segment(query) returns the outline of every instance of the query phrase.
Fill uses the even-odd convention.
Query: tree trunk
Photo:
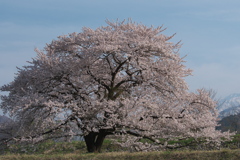
[[[101,148],[104,140],[106,136],[106,134],[104,130],[100,130],[99,132],[90,132],[88,135],[84,136],[85,142],[87,147],[87,151],[90,152],[94,152],[98,153],[101,152]]]

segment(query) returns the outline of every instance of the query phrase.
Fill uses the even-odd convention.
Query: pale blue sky
[[[27,64],[26,62],[35,56],[34,47],[42,49],[46,43],[50,43],[52,39],[56,39],[57,36],[74,32],[81,32],[81,28],[85,26],[92,28],[105,25],[105,19],[114,20],[118,19],[121,20],[131,18],[136,22],[157,27],[163,25],[168,28],[163,34],[170,35],[176,33],[176,35],[172,41],[176,42],[181,40],[183,44],[182,48],[180,52],[182,56],[187,55],[186,60],[186,66],[194,70],[193,76],[186,78],[191,91],[201,87],[210,88],[216,91],[218,97],[224,97],[232,93],[240,93],[240,14],[240,0],[0,0],[0,86],[12,81],[17,70],[16,66],[20,67]]]

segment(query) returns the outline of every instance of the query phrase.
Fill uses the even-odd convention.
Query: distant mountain
[[[5,130],[6,129],[4,125],[9,126],[12,122],[13,124],[13,120],[9,118],[8,117],[3,115],[2,117],[0,114],[0,140],[3,139],[5,139],[11,137],[11,134],[8,133],[8,129],[6,133]]]
[[[5,123],[13,122],[12,121],[12,119],[11,119],[6,116],[2,115],[2,117],[0,114],[0,124]]]
[[[233,94],[232,94],[228,96],[219,102],[219,104],[217,108],[219,112],[219,117],[222,118],[232,115],[236,115],[240,113],[240,94],[235,94],[237,93]]]

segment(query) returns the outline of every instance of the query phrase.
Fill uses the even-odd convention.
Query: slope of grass
[[[10,147],[3,149],[5,150],[0,150],[0,155],[3,154],[17,154],[19,155],[24,154],[47,154],[49,155],[54,154],[58,154],[77,153],[85,153],[87,152],[87,148],[86,147],[85,142],[81,141],[63,142],[55,142],[51,140],[37,144],[30,144],[20,145],[16,144],[10,145]],[[111,140],[109,139],[105,139],[102,148],[102,152],[109,152],[126,151],[127,149],[120,146],[116,144]]]
[[[112,140],[108,139],[105,140],[102,149],[103,153],[99,154],[92,154],[86,153],[86,146],[83,141],[63,142],[59,142],[49,141],[33,145],[31,144],[22,146],[16,145],[11,145],[11,147],[5,150],[1,150],[4,154],[0,156],[0,160],[56,160],[89,160],[87,159],[100,160],[110,159],[117,160],[126,159],[135,160],[133,159],[143,160],[147,159],[148,160],[156,159],[169,160],[175,160],[184,159],[189,160],[191,159],[198,160],[202,159],[207,160],[227,160],[229,159],[234,160],[240,159],[240,148],[239,150],[240,142],[240,135],[235,135],[232,141],[225,142],[222,146],[225,149],[208,151],[204,150],[196,150],[201,144],[192,143],[195,139],[186,139],[178,141],[169,141],[169,144],[180,144],[187,147],[182,148],[178,150],[170,150],[158,152],[135,152],[133,153],[127,152],[127,149],[115,144]],[[205,149],[214,149],[208,147]]]
[[[131,160],[152,160],[156,159],[167,160],[193,160],[191,159],[198,160],[203,160],[201,159],[208,160],[239,160],[240,158],[240,150],[219,150],[217,151],[176,151],[168,152],[170,151],[160,152],[136,152],[132,153],[126,152],[113,152],[97,154],[78,153],[58,154],[50,154],[52,155],[44,154],[35,154],[31,155],[21,154],[23,155],[17,154],[12,154],[1,156],[0,155],[0,160],[91,160],[104,160],[108,159],[115,160],[122,160],[126,159]]]

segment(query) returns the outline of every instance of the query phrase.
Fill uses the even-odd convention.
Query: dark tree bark
[[[100,130],[99,132],[90,132],[88,135],[84,136],[85,142],[87,147],[87,151],[90,152],[97,152],[97,153],[101,152],[101,148],[104,140],[107,134],[104,130]]]

